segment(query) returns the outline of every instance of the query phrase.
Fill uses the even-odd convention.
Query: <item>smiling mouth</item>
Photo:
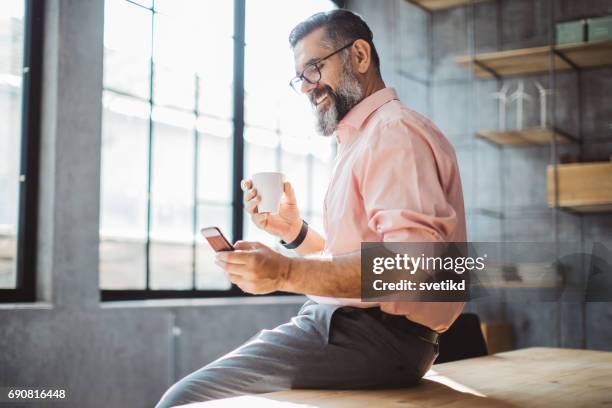
[[[328,93],[324,93],[324,94],[318,97],[315,101],[314,105],[318,107],[321,103],[325,101],[328,97],[329,96]]]

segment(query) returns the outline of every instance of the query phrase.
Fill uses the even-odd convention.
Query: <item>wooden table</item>
[[[489,356],[436,365],[427,374],[421,385],[407,389],[343,391],[329,390],[293,390],[184,405],[181,407],[197,408],[256,407],[267,408],[305,408],[309,407],[324,408],[372,407],[380,408],[395,407],[569,407],[612,407],[612,352],[549,348],[528,348]]]

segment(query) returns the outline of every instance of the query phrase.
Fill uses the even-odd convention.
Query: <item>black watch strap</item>
[[[302,225],[300,231],[298,235],[292,242],[288,243],[283,240],[279,241],[285,248],[290,249],[294,249],[300,246],[303,242],[307,234],[308,230],[308,225],[306,221],[302,219]]]

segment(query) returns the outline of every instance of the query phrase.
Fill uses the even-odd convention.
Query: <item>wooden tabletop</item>
[[[343,391],[329,390],[292,390],[252,396],[246,396],[180,406],[192,408],[260,407],[264,408],[332,408],[367,407],[387,408],[394,407],[547,407],[612,407],[612,352],[550,348],[528,348],[494,355],[437,365],[429,371],[420,385],[407,389]]]

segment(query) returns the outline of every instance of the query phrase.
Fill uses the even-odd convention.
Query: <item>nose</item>
[[[300,90],[303,94],[307,94],[317,87],[317,84],[312,84],[309,82],[305,80],[303,80],[301,86],[300,85]]]

